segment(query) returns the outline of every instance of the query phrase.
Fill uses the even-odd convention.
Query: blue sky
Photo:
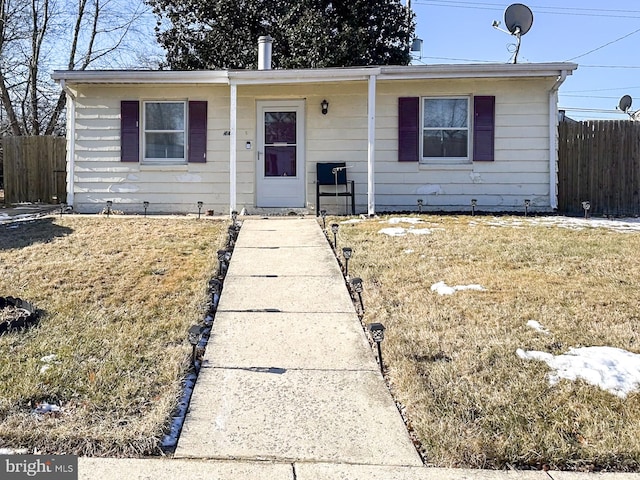
[[[628,93],[633,99],[631,110],[640,110],[640,3],[636,0],[613,0],[606,2],[591,0],[543,1],[524,2],[532,11],[534,16],[533,27],[523,38],[517,63],[569,61],[577,63],[579,67],[564,83],[560,90],[559,107],[567,107],[567,115],[578,120],[593,119],[613,119],[626,120],[628,116],[615,111],[619,98]],[[504,11],[512,2],[499,3],[495,1],[411,0],[411,6],[417,17],[416,35],[423,40],[422,58],[413,64],[508,62],[513,58],[508,46],[515,43],[516,38],[491,27],[494,20],[500,20],[504,29]]]

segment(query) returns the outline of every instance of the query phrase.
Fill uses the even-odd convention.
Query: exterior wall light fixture
[[[328,112],[329,103],[326,99],[323,99],[322,103],[321,101],[321,111],[323,115],[326,115]]]

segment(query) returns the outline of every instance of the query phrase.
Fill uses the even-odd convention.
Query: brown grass
[[[158,440],[162,437],[181,391],[181,381],[188,367],[190,350],[186,337],[187,327],[202,320],[207,306],[207,282],[217,267],[216,250],[222,246],[227,225],[222,222],[189,219],[117,218],[64,216],[0,226],[0,295],[20,297],[33,303],[45,312],[38,326],[22,332],[0,336],[0,447],[25,447],[43,452],[121,455],[153,454],[158,452]],[[42,417],[31,413],[39,402],[58,404],[63,410],[60,416]],[[42,357],[56,355],[44,371]]]
[[[620,233],[604,229],[569,230],[565,228],[536,225],[521,218],[501,218],[512,226],[497,226],[495,217],[421,216],[426,223],[415,228],[432,228],[432,235],[395,237],[378,234],[379,229],[391,226],[376,219],[340,227],[339,242],[354,248],[349,272],[364,279],[365,322],[382,322],[387,328],[383,349],[388,378],[396,399],[405,407],[408,421],[421,442],[429,465],[483,468],[539,468],[546,464],[554,468],[640,470],[640,393],[632,393],[625,400],[583,382],[562,381],[552,388],[546,379],[547,365],[517,358],[516,348],[547,351],[554,354],[565,353],[570,347],[606,345],[640,353],[640,328],[639,319],[640,233]],[[458,292],[451,296],[439,296],[429,288],[439,280],[451,285],[481,284],[487,290]],[[546,336],[526,326],[528,320],[537,320],[552,333]]]

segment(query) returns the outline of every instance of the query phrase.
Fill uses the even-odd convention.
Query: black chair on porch
[[[351,214],[355,216],[355,183],[353,180],[347,181],[347,168],[345,162],[330,162],[326,163],[317,163],[316,196],[316,215],[318,216],[321,210],[320,201],[320,197],[346,197],[345,206],[348,212],[348,206],[349,196],[351,199]]]

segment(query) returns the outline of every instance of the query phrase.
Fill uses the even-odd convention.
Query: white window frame
[[[142,102],[142,150],[142,164],[185,165],[188,163],[188,104],[187,100],[178,99],[174,100],[146,100]],[[158,104],[161,103],[182,104],[183,108],[183,117],[184,121],[182,130],[147,130],[146,125],[146,109],[148,104]],[[183,158],[155,158],[146,156],[147,148],[147,133],[182,133],[184,141],[183,144]]]
[[[471,163],[472,155],[471,148],[471,144],[473,132],[471,121],[471,95],[457,95],[455,96],[426,96],[420,98],[420,163],[425,164],[435,164],[439,163],[454,164],[462,164]],[[442,130],[447,128],[430,127],[425,128],[424,124],[425,112],[425,106],[426,100],[451,100],[466,100],[467,106],[467,116],[466,127],[462,128],[456,128],[451,130],[466,130],[467,134],[467,146],[466,150],[467,154],[465,157],[428,157],[424,156],[424,134],[425,130]]]

